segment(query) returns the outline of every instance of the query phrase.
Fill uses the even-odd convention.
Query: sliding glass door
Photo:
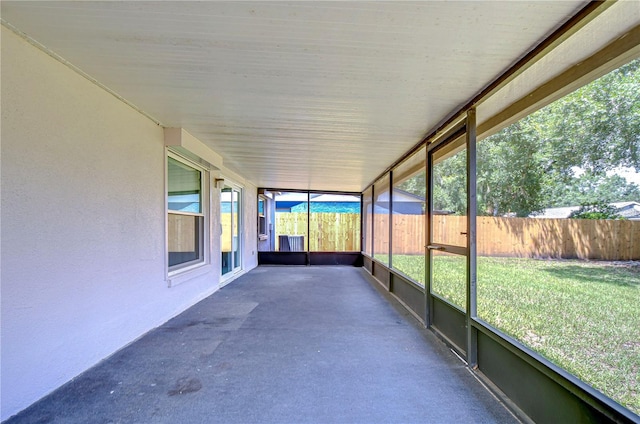
[[[241,206],[241,189],[230,185],[225,185],[221,192],[221,225],[222,229],[221,238],[221,267],[223,276],[239,271],[241,268],[241,238],[242,230],[241,225],[242,221],[240,216]]]

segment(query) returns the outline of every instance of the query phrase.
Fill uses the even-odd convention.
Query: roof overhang
[[[258,186],[317,190],[360,191],[404,153],[454,119],[465,107],[477,106],[479,124],[485,134],[550,99],[552,95],[505,114],[513,104],[578,65],[640,24],[640,9],[635,1],[589,4],[583,0],[558,1],[305,2],[26,2],[2,1],[3,24],[111,92],[165,127],[183,128],[222,157],[224,166]],[[599,69],[607,68],[615,58],[601,62]],[[591,69],[583,79],[594,75]]]

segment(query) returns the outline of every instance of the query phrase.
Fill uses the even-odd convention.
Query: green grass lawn
[[[492,325],[518,340],[638,414],[640,414],[640,263],[618,263],[571,260],[545,260],[479,257],[477,270],[478,280],[478,316]],[[465,301],[465,265],[463,257],[437,256],[433,268],[433,291],[464,309]],[[409,276],[424,275],[424,259],[420,256],[393,256],[394,266]]]

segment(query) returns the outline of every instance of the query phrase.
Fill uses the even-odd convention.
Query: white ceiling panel
[[[581,8],[585,1],[436,1],[414,2],[108,2],[2,2],[2,22],[44,46],[166,127],[182,127],[220,154],[226,166],[259,186],[310,189],[358,191],[425,136],[440,121],[470,99]]]

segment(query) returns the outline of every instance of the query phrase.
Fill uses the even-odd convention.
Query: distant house
[[[424,210],[425,198],[397,188],[394,188],[393,193],[393,214],[420,215],[424,214]],[[374,213],[388,214],[390,205],[389,198],[390,191],[386,191],[378,196],[375,201]]]
[[[617,213],[623,217],[629,220],[640,220],[640,202],[636,202],[630,201],[632,202],[619,202],[611,204],[617,208]]]
[[[627,202],[616,202],[609,204],[616,208],[616,213],[628,220],[640,220],[640,202],[629,201]],[[579,210],[581,206],[569,206],[567,207],[549,208],[545,209],[541,212],[530,215],[530,217],[541,218],[569,218],[572,212]]]

